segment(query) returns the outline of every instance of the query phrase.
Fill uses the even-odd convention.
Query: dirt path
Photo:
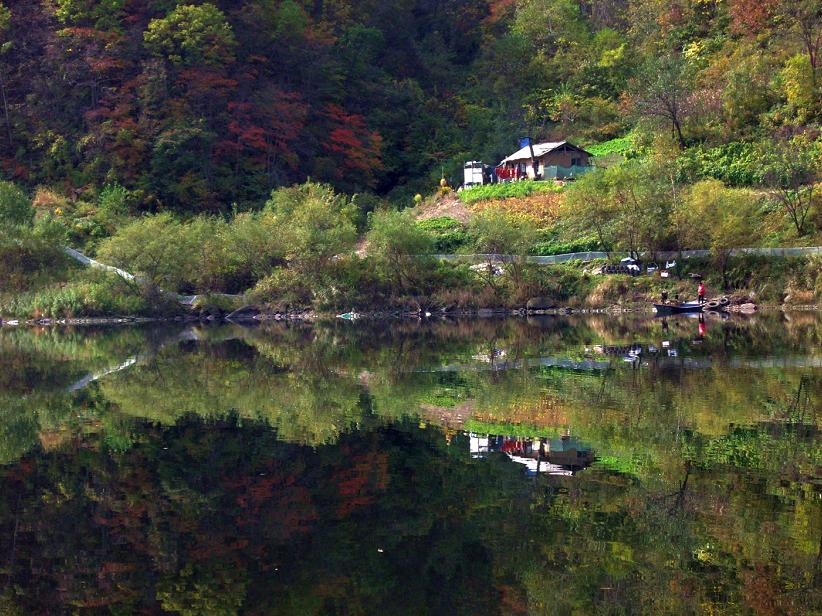
[[[425,220],[440,217],[450,217],[464,223],[468,223],[475,213],[470,209],[454,194],[450,194],[438,198],[432,203],[426,203],[420,206],[417,210],[417,220]]]

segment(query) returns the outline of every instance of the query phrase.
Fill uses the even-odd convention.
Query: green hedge
[[[515,182],[492,184],[465,189],[457,193],[460,199],[467,204],[485,200],[526,197],[536,193],[562,192],[562,187],[551,181],[521,181]]]
[[[455,253],[470,243],[470,238],[465,225],[459,221],[450,217],[438,217],[416,222],[418,228],[424,231],[432,238],[434,251],[439,254],[450,254]]]
[[[712,148],[706,148],[702,146],[691,148],[682,153],[677,162],[677,179],[681,182],[688,183],[710,178],[719,179],[727,185],[737,187],[758,185],[763,181],[761,161],[762,157],[760,145],[755,143],[735,142]]]

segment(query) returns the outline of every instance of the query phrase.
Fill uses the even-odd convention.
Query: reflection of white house
[[[472,457],[476,458],[481,457],[489,452],[489,437],[472,433],[469,433],[469,446]]]
[[[511,438],[500,436],[469,433],[469,448],[473,458],[480,458],[492,452],[503,452],[513,461],[526,467],[528,474],[546,473],[553,475],[570,475],[589,466],[595,460],[591,448],[581,443],[575,438],[568,435],[552,439],[530,438]]]

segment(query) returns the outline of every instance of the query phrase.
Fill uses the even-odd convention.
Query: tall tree
[[[788,2],[779,2],[778,16],[784,20],[791,33],[798,37],[808,58],[811,68],[813,87],[818,86],[817,77],[820,47],[822,47],[822,2],[818,0],[792,0]]]
[[[691,95],[692,87],[685,63],[680,56],[671,55],[658,58],[651,58],[643,67],[639,74],[632,82],[630,92],[630,104],[638,117],[669,123],[673,135],[682,149],[686,147],[682,126],[692,107]]]
[[[799,136],[789,141],[783,141],[772,144],[762,154],[762,172],[763,184],[775,191],[776,197],[793,224],[798,236],[806,234],[808,218],[814,206],[817,195],[816,186],[822,171],[822,150],[819,143],[804,136]]]

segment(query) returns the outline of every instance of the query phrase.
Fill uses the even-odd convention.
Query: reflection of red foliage
[[[346,517],[358,508],[372,504],[378,491],[384,490],[387,484],[388,472],[388,454],[380,452],[371,452],[363,454],[355,455],[352,459],[353,465],[349,468],[340,470],[332,476],[332,480],[337,484],[341,502],[336,513],[341,517]]]
[[[308,488],[298,484],[298,475],[288,474],[271,464],[262,475],[258,474],[239,477],[224,477],[222,481],[224,488],[234,495],[234,499],[241,510],[236,519],[237,527],[244,528],[257,525],[264,526],[272,533],[284,539],[296,533],[304,533],[310,531],[312,523],[319,518]]]

